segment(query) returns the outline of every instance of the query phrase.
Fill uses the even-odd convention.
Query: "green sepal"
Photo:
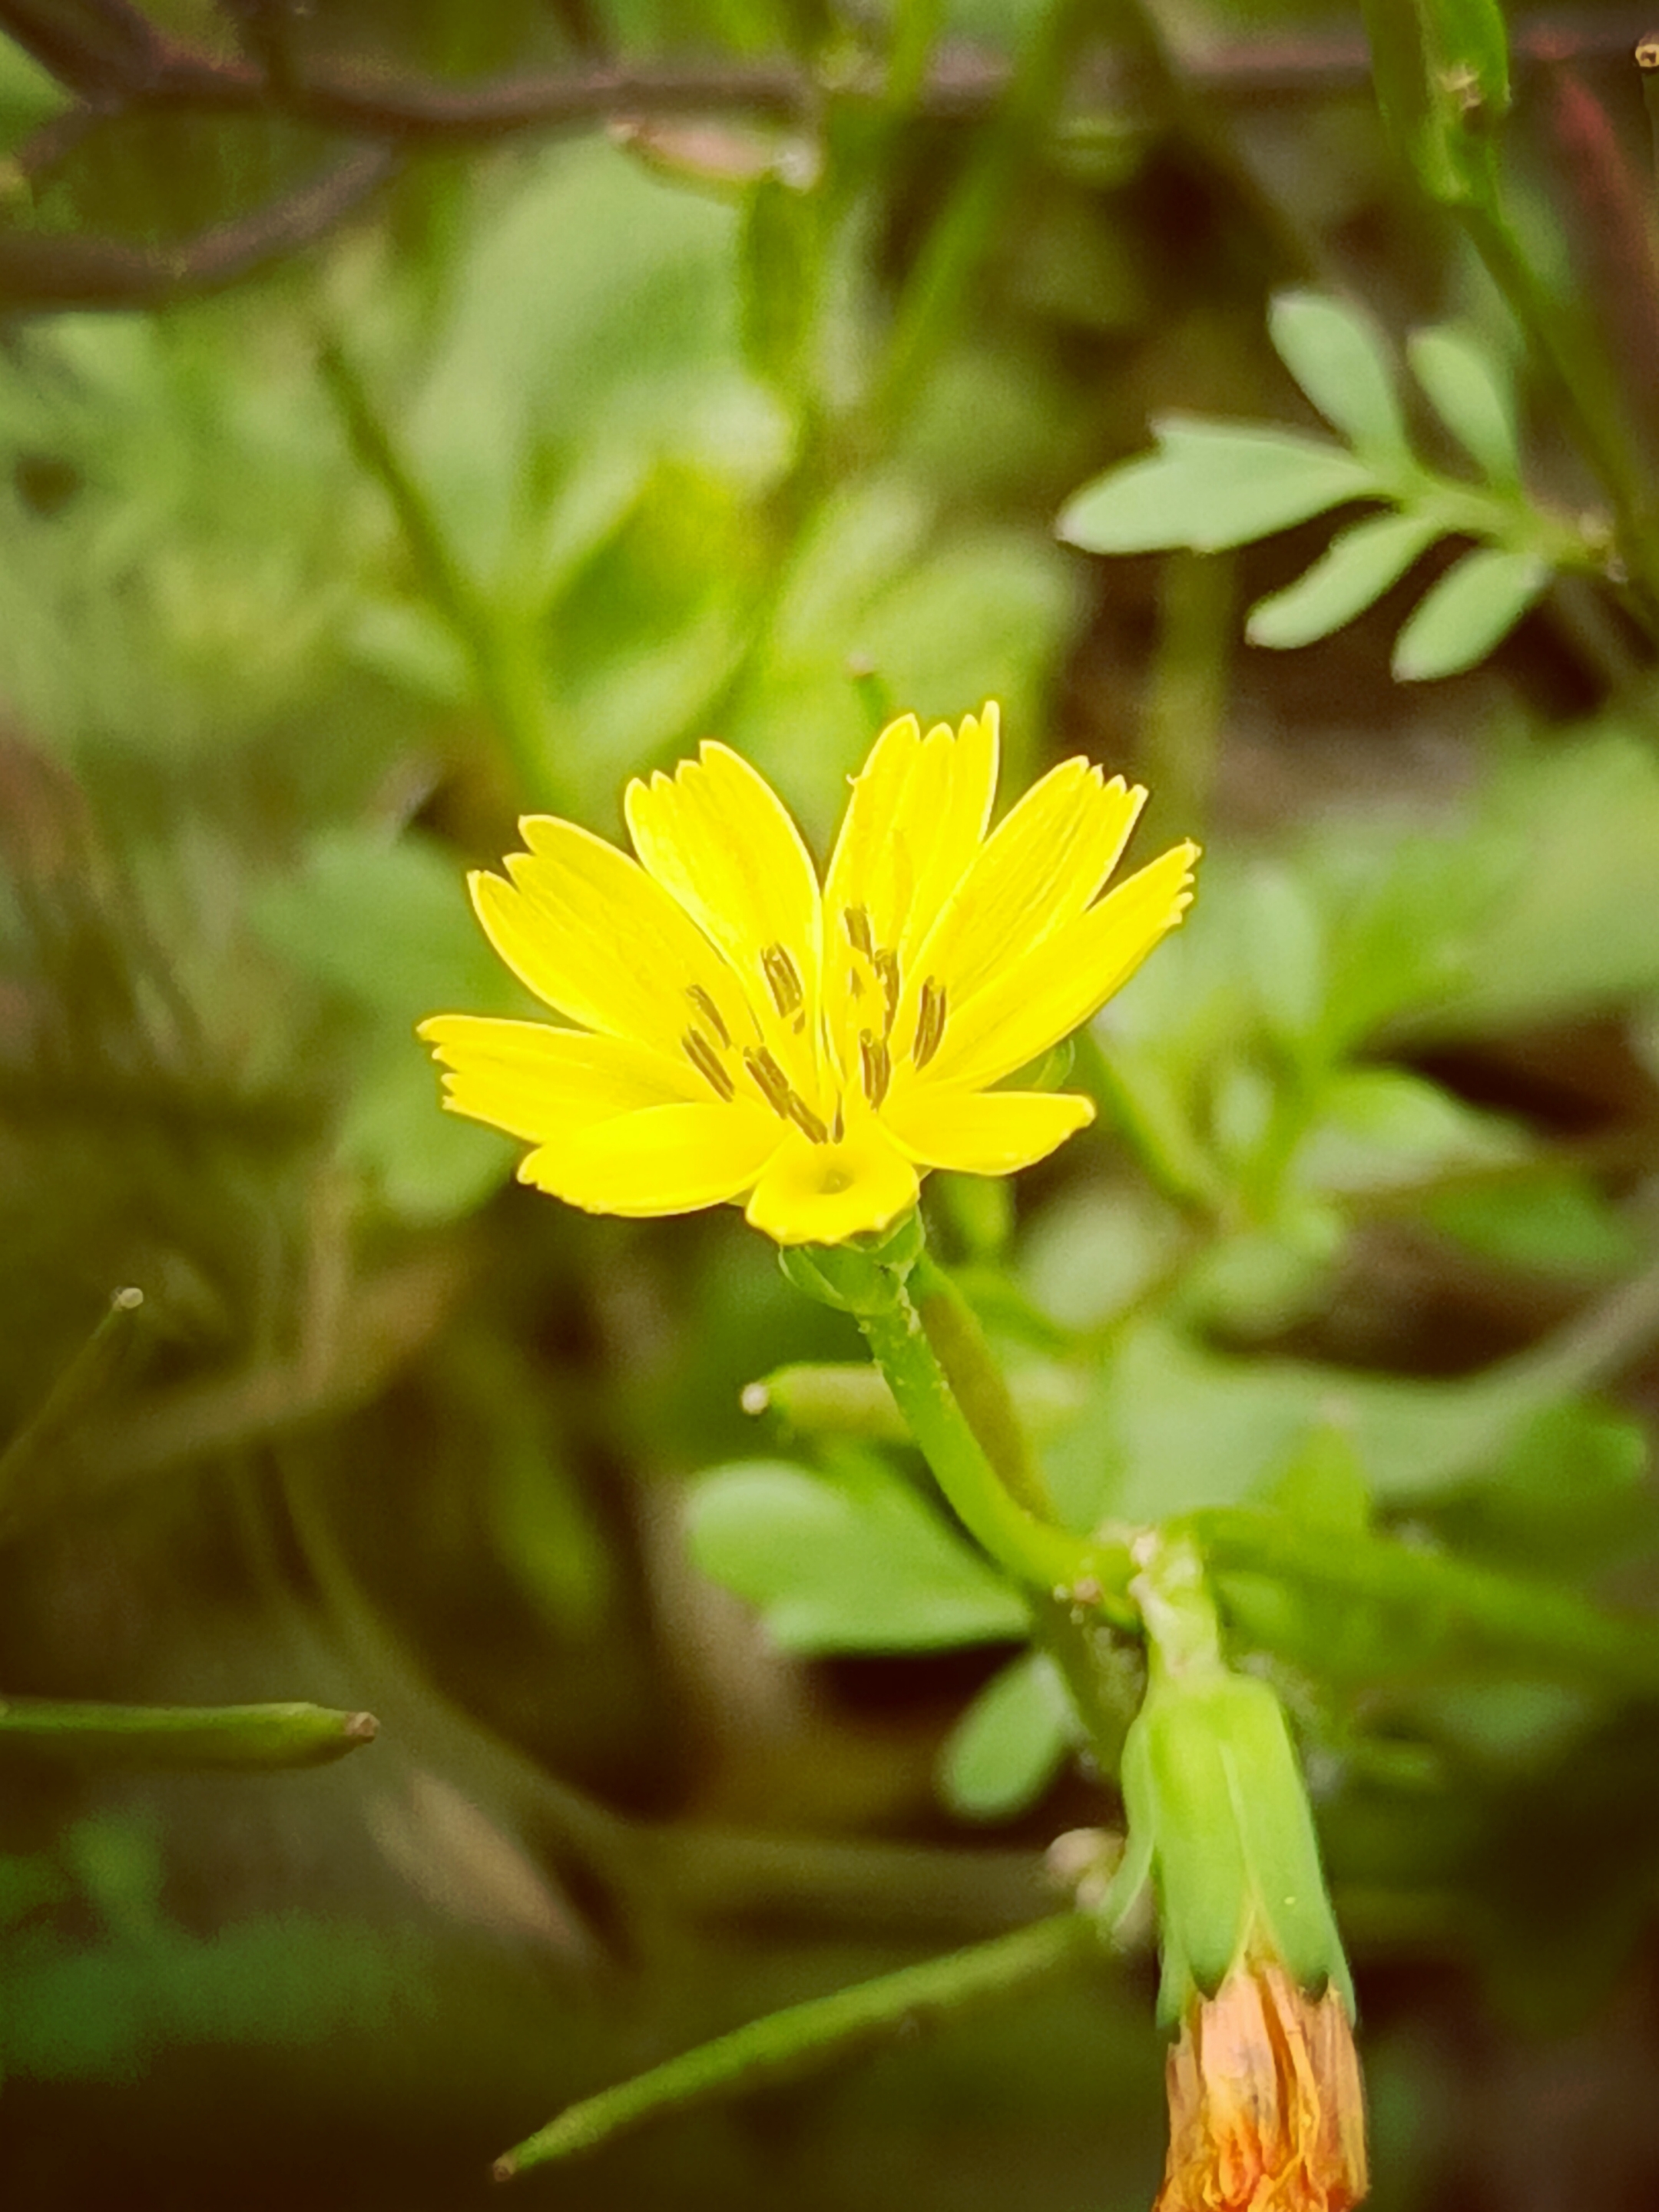
[[[1334,1981],[1352,2014],[1352,1983],[1325,1887],[1306,1790],[1279,1701],[1265,1681],[1218,1669],[1165,1677],[1154,1681],[1126,1743],[1121,1774],[1131,1844],[1109,1905],[1119,1917],[1133,1900],[1125,1885],[1133,1869],[1149,1869],[1158,1903],[1163,1961],[1158,2015],[1167,2027],[1182,2019],[1195,1995],[1212,1996],[1232,1967],[1246,1959],[1279,1960],[1302,1989],[1316,1995]]]
[[[920,1212],[915,1210],[878,1236],[836,1244],[780,1247],[779,1258],[782,1273],[795,1287],[818,1302],[855,1316],[884,1311],[893,1304],[895,1285],[906,1279],[924,1249],[925,1237]]]

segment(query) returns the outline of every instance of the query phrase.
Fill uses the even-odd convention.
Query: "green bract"
[[[1129,1821],[1129,1853],[1114,1896],[1127,1902],[1150,1875],[1159,1905],[1162,1962],[1158,2015],[1167,2026],[1181,2019],[1195,1993],[1213,1996],[1231,1966],[1246,1955],[1279,1958],[1303,1988],[1315,1992],[1334,1981],[1352,2011],[1352,1983],[1326,1890],[1306,1792],[1279,1699],[1265,1681],[1218,1669],[1200,1678],[1155,1680],[1127,1741],[1121,1781]]]

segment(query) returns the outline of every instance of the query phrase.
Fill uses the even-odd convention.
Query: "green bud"
[[[1175,1546],[1133,1587],[1146,1620],[1152,1664],[1150,1687],[1125,1743],[1121,1780],[1128,1820],[1128,1850],[1105,1910],[1121,1920],[1149,1877],[1158,1900],[1163,1966],[1158,2014],[1167,2026],[1184,2018],[1195,1995],[1211,1997],[1237,1964],[1280,1962],[1304,1991],[1316,1995],[1334,1983],[1352,2014],[1353,1988],[1323,1879],[1307,1790],[1279,1700],[1267,1683],[1229,1670],[1222,1660],[1194,1553]]]

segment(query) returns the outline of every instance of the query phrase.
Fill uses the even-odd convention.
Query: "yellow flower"
[[[1365,2197],[1368,2183],[1362,2087],[1348,2013],[1334,1983],[1317,2001],[1302,1993],[1282,1966],[1235,1966],[1212,1999],[1194,1999],[1168,2063],[1170,2139],[1164,2180],[1153,2212],[1346,2212]]]
[[[998,768],[999,711],[994,703],[953,731],[906,717],[886,728],[857,778],[823,887],[797,826],[763,777],[723,744],[628,787],[624,811],[636,859],[564,820],[538,816],[520,824],[529,850],[471,878],[474,906],[496,952],[568,1026],[442,1014],[420,1029],[447,1067],[447,1108],[500,1127],[532,1144],[520,1178],[590,1212],[658,1216],[745,1199],[748,1220],[781,1243],[831,1243],[886,1227],[910,1209],[928,1169],[1006,1174],[1042,1158],[1092,1117],[1086,1097],[992,1088],[1084,1023],[1128,976],[1189,903],[1194,845],[1179,845],[1100,898],[1146,796],[1077,758],[1043,777],[988,836]]]

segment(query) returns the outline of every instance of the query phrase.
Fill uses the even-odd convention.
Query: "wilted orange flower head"
[[[1303,1993],[1282,1966],[1239,1965],[1211,1998],[1194,1996],[1167,2064],[1170,2137],[1164,2180],[1153,2212],[1346,2212],[1365,2197],[1368,2182],[1362,2085],[1348,2013],[1334,1984],[1317,2001]]]

